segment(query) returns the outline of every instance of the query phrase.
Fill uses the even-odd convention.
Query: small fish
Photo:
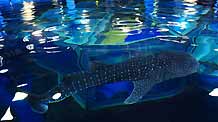
[[[108,65],[108,64],[93,63],[90,71],[85,71],[83,72],[64,75],[61,83],[55,88],[51,90],[46,94],[37,96],[31,95],[39,100],[38,104],[42,103],[44,104],[45,102],[50,103],[62,100],[69,96],[75,95],[78,92],[88,88],[110,83],[124,81],[131,81],[134,86],[133,90],[130,95],[125,99],[124,104],[131,104],[136,103],[151,90],[153,86],[164,81],[175,78],[180,77],[184,77],[198,71],[199,63],[192,56],[187,53],[181,52],[157,52],[150,55],[145,56],[141,55],[141,56],[134,57],[124,62],[115,64]],[[61,93],[62,94],[60,98],[53,100],[52,96],[57,93]],[[34,108],[36,109],[41,110],[36,107]],[[44,113],[47,110],[43,110]]]

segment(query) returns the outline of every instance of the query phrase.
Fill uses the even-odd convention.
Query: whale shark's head
[[[184,77],[186,76],[197,72],[199,68],[199,63],[194,57],[187,53],[183,52],[167,52],[160,54],[161,59],[164,59],[166,65],[169,65],[165,67],[168,69],[166,69],[172,76],[173,77]]]

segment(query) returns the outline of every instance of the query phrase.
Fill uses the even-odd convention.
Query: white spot
[[[215,49],[213,50],[217,52],[218,52],[218,48],[217,48]]]
[[[5,114],[1,119],[1,121],[6,121],[13,120],[13,117],[10,110],[10,107],[9,107],[6,112]]]
[[[1,71],[0,69],[0,74],[2,74],[8,72],[8,69],[2,69]]]
[[[55,100],[60,98],[61,97],[61,93],[57,93],[53,95],[52,98],[53,99]]]
[[[18,88],[28,85],[27,83],[19,85],[16,87]]]
[[[28,95],[28,94],[21,92],[16,92],[14,97],[12,101],[17,101],[25,99]]]
[[[218,88],[216,88],[210,92],[209,95],[211,96],[218,97]]]

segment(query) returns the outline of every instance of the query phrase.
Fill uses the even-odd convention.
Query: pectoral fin
[[[127,99],[123,102],[126,104],[132,104],[137,102],[141,99],[150,91],[153,86],[153,85],[147,83],[147,82],[143,80],[141,81],[133,81],[134,87],[133,91],[132,92],[128,98],[125,98]]]

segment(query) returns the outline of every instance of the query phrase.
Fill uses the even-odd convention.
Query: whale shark
[[[139,102],[142,98],[144,96],[152,89],[152,87],[164,81],[180,77],[184,77],[188,75],[192,74],[198,71],[199,63],[189,54],[184,52],[162,51],[160,52],[156,52],[152,54],[148,55],[138,55],[129,59],[129,60],[115,64],[104,64],[96,62],[91,62],[91,70],[68,74],[63,75],[61,81],[57,86],[46,93],[42,95],[38,95],[30,94],[32,98],[32,106],[33,110],[42,113],[46,112],[48,108],[46,103],[51,103],[60,101],[70,96],[72,96],[79,92],[88,88],[116,82],[127,81],[131,81],[134,87],[130,95],[125,99],[124,104],[131,104]],[[52,96],[58,93],[62,95],[57,99],[53,99]]]

